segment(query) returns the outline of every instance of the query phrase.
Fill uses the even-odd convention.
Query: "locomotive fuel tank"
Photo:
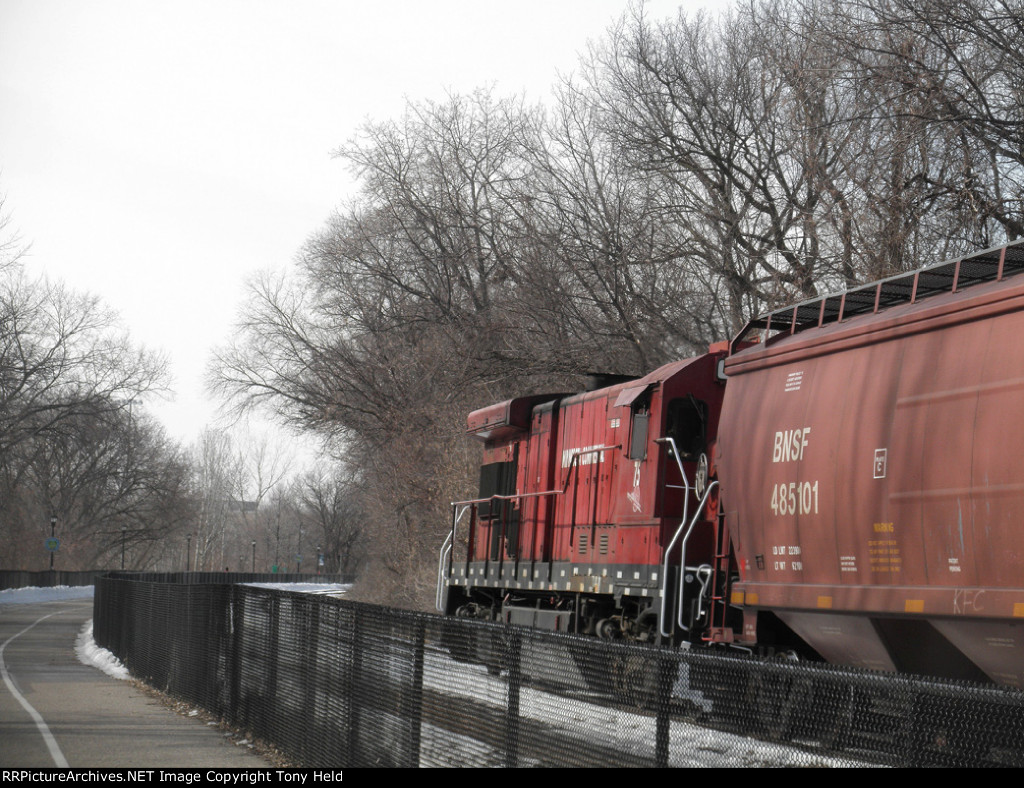
[[[778,617],[827,660],[873,668],[989,680],[1024,687],[1024,274],[1024,244],[1014,244],[805,303],[756,319],[737,339],[725,366],[727,381],[718,438],[718,459],[724,517],[729,524],[740,579],[732,587],[732,601],[745,609],[744,637],[756,641],[759,618]]]

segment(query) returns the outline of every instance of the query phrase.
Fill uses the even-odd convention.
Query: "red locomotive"
[[[438,607],[450,613],[612,638],[798,649],[835,663],[1024,685],[1024,315],[1024,245],[1015,243],[806,302],[754,319],[734,341],[634,380],[615,380],[580,394],[525,396],[471,413],[468,431],[485,441],[479,496],[453,505],[453,525],[439,571]]]

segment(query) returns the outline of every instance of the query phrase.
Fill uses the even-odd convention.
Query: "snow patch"
[[[351,588],[351,584],[325,583],[246,583],[247,586],[269,589],[330,596],[344,596]]]
[[[118,679],[126,680],[130,678],[129,670],[110,652],[98,646],[93,640],[93,620],[89,619],[76,639],[75,651],[79,661],[86,665],[94,667],[108,675]]]
[[[91,598],[95,595],[93,585],[84,586],[28,587],[0,590],[0,605],[9,604],[21,604]]]

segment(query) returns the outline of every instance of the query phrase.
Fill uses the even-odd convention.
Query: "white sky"
[[[95,294],[120,313],[136,342],[169,354],[176,398],[173,402],[146,402],[174,437],[187,443],[214,422],[216,403],[204,393],[202,380],[212,349],[228,340],[249,278],[259,270],[289,268],[302,244],[354,188],[342,163],[329,155],[367,120],[397,117],[408,100],[442,99],[445,94],[493,84],[497,96],[524,92],[531,101],[546,98],[559,73],[571,72],[589,40],[598,38],[627,7],[627,0],[363,0],[0,0],[0,195],[22,240],[31,244],[28,269]],[[668,17],[681,5],[705,5],[697,0],[648,0],[652,18]]]

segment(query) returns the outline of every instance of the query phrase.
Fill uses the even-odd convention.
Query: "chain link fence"
[[[725,766],[1024,766],[1024,695],[1018,691],[809,664],[775,663],[702,652],[658,649],[376,607],[323,596],[224,583],[223,577],[111,575],[96,582],[94,630],[97,643],[113,652],[136,677],[173,696],[202,707],[279,749],[294,765],[314,767],[424,766],[646,767]]]

